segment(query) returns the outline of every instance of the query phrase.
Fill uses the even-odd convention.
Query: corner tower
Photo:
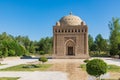
[[[53,58],[87,58],[89,57],[88,50],[88,28],[84,21],[81,21],[83,20],[79,17],[74,15],[73,16],[71,12],[69,15],[63,17],[57,22],[55,26],[53,26],[53,39],[54,37],[53,44],[53,49],[54,53]]]

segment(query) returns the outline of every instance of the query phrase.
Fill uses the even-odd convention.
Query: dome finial
[[[70,15],[72,15],[72,12],[70,12]]]

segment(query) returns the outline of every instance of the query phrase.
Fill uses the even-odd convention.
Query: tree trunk
[[[100,49],[99,51],[99,55],[101,53]]]
[[[101,76],[97,77],[96,76],[96,80],[101,80],[100,77]]]

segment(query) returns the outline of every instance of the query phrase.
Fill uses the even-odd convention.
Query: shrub
[[[24,65],[23,68],[38,68],[39,66],[32,64],[30,65]]]
[[[46,53],[44,51],[40,51],[40,55],[44,55]]]
[[[91,57],[110,57],[110,55],[108,51],[99,53],[98,51],[90,51],[90,53],[89,53]]]
[[[90,60],[86,65],[86,69],[87,73],[91,75],[97,77],[95,78],[100,77],[100,75],[105,74],[107,71],[107,65],[103,60],[99,59],[92,59],[94,60]]]
[[[45,57],[41,57],[40,59],[39,57],[39,61],[41,61],[43,63],[48,61],[49,60]]]
[[[87,59],[83,61],[86,63],[88,63],[90,61]]]

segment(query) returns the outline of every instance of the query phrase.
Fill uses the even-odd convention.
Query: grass
[[[103,80],[120,80],[118,79],[100,79]]]
[[[17,77],[13,78],[15,77],[0,77],[0,80],[18,80],[20,78]]]
[[[34,64],[22,64],[20,65],[14,66],[3,69],[0,69],[0,71],[44,71],[51,67],[53,65],[51,64],[35,64],[35,66],[38,66],[34,68],[24,68],[22,67],[32,65]],[[1,79],[0,78],[0,80],[1,80]]]
[[[108,65],[108,71],[111,72],[120,72],[120,66],[112,65]]]
[[[120,72],[120,66],[112,65],[108,65],[108,72]],[[85,64],[81,64],[80,67],[81,68],[83,69],[81,70],[86,70],[86,65]]]
[[[7,64],[1,64],[0,62],[0,66],[5,65]]]
[[[80,67],[81,68],[83,69],[81,70],[86,70],[86,65],[85,64],[81,64]]]

